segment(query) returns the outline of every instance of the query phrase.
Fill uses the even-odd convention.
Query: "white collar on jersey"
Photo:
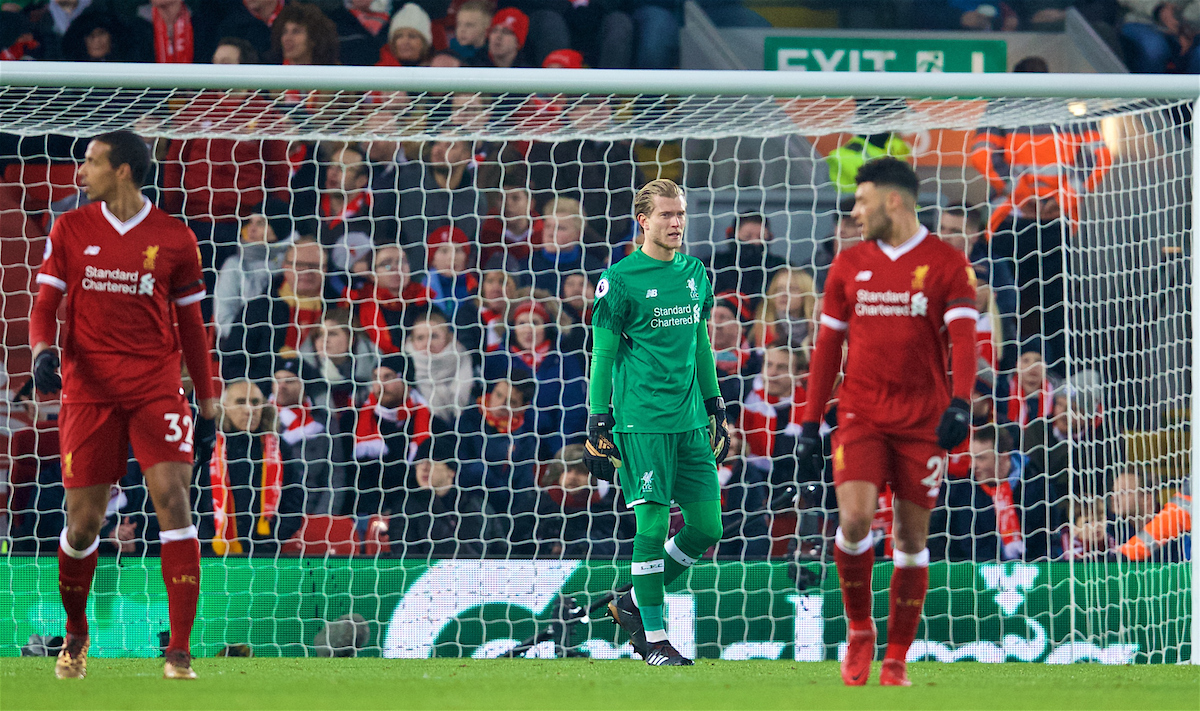
[[[149,214],[152,206],[151,201],[143,195],[143,205],[141,210],[137,213],[127,222],[122,222],[109,211],[106,203],[101,202],[101,210],[105,218],[109,223],[120,235],[124,235],[141,223]]]
[[[895,247],[889,245],[881,241],[875,242],[884,255],[894,262],[904,255],[916,248],[924,239],[929,233],[927,228],[921,225],[915,235],[900,245]]]

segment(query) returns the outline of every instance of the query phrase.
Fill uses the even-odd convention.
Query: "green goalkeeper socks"
[[[631,570],[635,595],[645,628],[649,631],[663,631],[662,607],[664,598],[664,543],[669,526],[669,508],[659,504],[643,503],[635,506],[634,511],[637,523],[637,532],[634,537]]]
[[[681,505],[685,523],[684,527],[665,544],[665,556],[664,586],[668,585],[720,540],[723,533],[719,501],[707,501]]]

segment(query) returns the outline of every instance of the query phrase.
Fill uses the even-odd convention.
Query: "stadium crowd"
[[[590,310],[600,273],[638,244],[630,209],[635,189],[646,181],[630,141],[379,141],[356,143],[190,138],[155,141],[158,166],[147,194],[197,233],[211,297],[204,303],[222,380],[223,415],[215,441],[201,443],[193,495],[207,554],[299,553],[333,529],[307,532],[314,520],[349,522],[353,551],[408,556],[553,556],[606,558],[630,552],[634,523],[613,485],[589,477],[580,450],[585,436]],[[971,161],[992,186],[992,210],[955,205],[928,212],[930,229],[968,254],[977,282],[979,361],[970,441],[952,453],[931,536],[933,556],[955,560],[1178,559],[1190,554],[1186,537],[1145,532],[1177,503],[1156,471],[1140,469],[1124,451],[1118,425],[1103,407],[1095,374],[1076,374],[1067,387],[1061,262],[1075,197],[1064,185],[1016,182],[1011,137],[983,131],[974,138]],[[279,0],[214,1],[198,13],[179,0],[158,0],[129,13],[115,0],[51,0],[48,6],[6,1],[2,12],[36,20],[6,51],[6,58],[179,62],[468,66],[667,67],[676,57],[679,14],[673,2],[496,3],[455,0],[439,16],[422,3],[405,3],[391,15],[362,0],[331,7]],[[707,260],[716,297],[709,321],[721,388],[731,416],[731,455],[719,469],[726,536],[711,553],[722,557],[820,556],[835,527],[832,476],[798,482],[794,457],[825,272],[835,254],[863,240],[848,199],[811,263],[793,265],[770,248],[776,237],[767,214],[737,214]],[[13,437],[9,529],[16,549],[53,551],[62,522],[56,427],[47,407],[30,408],[40,419]],[[150,504],[133,461],[128,485],[113,489],[106,549],[134,554],[158,545]],[[429,102],[428,117],[469,129],[491,121],[484,98],[456,94]],[[233,92],[201,98],[194,110],[249,123],[274,109],[274,102]],[[1079,153],[1093,186],[1112,162],[1095,138],[1081,134],[1055,156]],[[890,554],[890,496],[884,492],[875,527],[880,553]],[[319,113],[323,98],[295,92],[284,103]],[[549,99],[520,108],[530,116],[559,111]],[[597,116],[615,108],[599,101],[569,109]],[[826,415],[824,434],[837,425],[836,404]],[[25,388],[24,400],[48,399]]]

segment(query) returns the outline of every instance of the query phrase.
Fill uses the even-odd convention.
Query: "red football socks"
[[[161,565],[164,582],[167,590],[170,622],[170,639],[167,651],[190,652],[190,637],[195,618],[200,588],[200,548],[194,527],[174,531],[164,531],[161,535]]]
[[[915,637],[920,620],[929,580],[928,567],[929,555],[927,549],[918,554],[907,554],[895,551],[895,565],[890,587],[890,605],[888,625],[887,647],[885,659],[905,660],[907,652]]]
[[[861,541],[852,544],[845,541],[839,528],[834,548],[834,555],[847,621],[851,628],[860,629],[869,624],[872,616],[872,591],[871,587],[874,553],[869,537]]]
[[[65,629],[70,634],[85,637],[88,633],[88,623],[86,613],[87,602],[98,559],[98,539],[84,551],[78,551],[67,545],[65,529],[60,536],[60,547],[58,552],[59,568],[59,584],[60,594],[67,618]]]

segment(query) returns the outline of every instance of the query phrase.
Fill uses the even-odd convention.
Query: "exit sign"
[[[918,39],[899,39],[876,37],[789,37],[765,37],[764,68],[768,70],[793,71],[957,72],[962,73],[1007,72],[1007,50],[1005,41],[995,40]]]

